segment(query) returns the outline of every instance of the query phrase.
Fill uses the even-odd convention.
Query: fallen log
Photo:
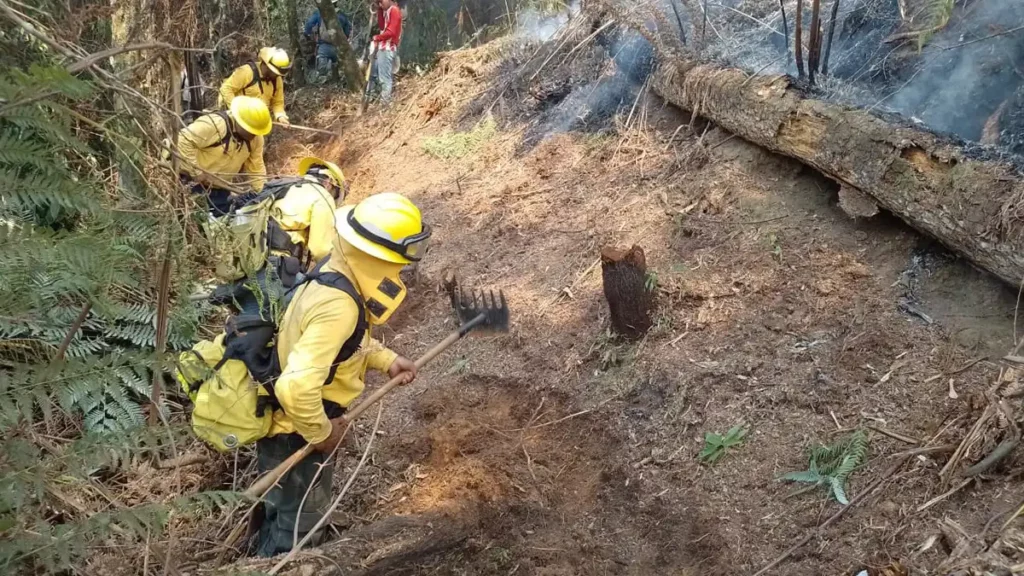
[[[411,569],[431,555],[442,552],[462,544],[466,539],[480,531],[480,515],[476,505],[464,504],[416,515],[396,515],[342,532],[340,539],[326,542],[315,548],[300,551],[295,558],[280,574],[284,576],[307,576],[313,574],[320,576],[365,576],[390,573],[399,568]],[[229,567],[231,572],[246,571],[266,571],[274,564],[274,559],[245,560]]]
[[[649,30],[629,12],[610,0],[596,1],[618,21],[629,25],[653,42],[659,54],[659,65],[650,84],[667,102],[700,115],[731,132],[757,145],[808,164],[842,185],[863,193],[916,229],[932,237],[981,268],[1015,287],[1024,277],[1024,178],[1020,160],[912,125],[900,119],[813,98],[789,76],[751,76],[743,70],[698,62],[692,54],[675,50],[659,37],[663,32]]]

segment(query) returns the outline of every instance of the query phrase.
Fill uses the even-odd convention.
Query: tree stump
[[[641,247],[635,245],[628,249],[608,246],[601,249],[602,274],[604,294],[609,306],[612,327],[614,332],[628,339],[640,339],[652,326],[651,314],[653,307],[653,293],[647,287],[646,263],[644,251]]]

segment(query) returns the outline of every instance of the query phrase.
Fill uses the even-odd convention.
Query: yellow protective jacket
[[[274,76],[271,80],[262,79],[258,82],[254,82],[254,73],[253,66],[248,64],[237,67],[230,76],[223,81],[219,90],[219,104],[228,109],[232,100],[237,96],[249,96],[259,98],[266,104],[271,111],[275,120],[288,120],[284,107],[284,90],[283,79],[279,76]]]
[[[261,191],[266,178],[266,170],[263,157],[264,141],[263,136],[255,136],[248,144],[234,136],[230,126],[219,113],[210,113],[200,117],[179,132],[178,148],[182,158],[181,170],[203,184],[217,186],[208,177],[200,173],[196,168],[215,175],[230,182],[239,174],[247,174],[252,188],[257,191]],[[225,146],[225,137],[228,133],[232,135]]]
[[[278,334],[278,357],[282,366],[282,374],[275,384],[275,394],[283,409],[274,412],[269,436],[297,432],[309,443],[320,443],[330,435],[331,426],[323,407],[323,400],[332,401],[344,407],[348,406],[363,392],[365,372],[369,367],[386,373],[398,355],[372,338],[368,327],[359,352],[338,366],[334,379],[325,386],[324,382],[342,345],[355,332],[358,310],[355,301],[341,290],[311,281],[299,288],[284,315]],[[352,271],[340,250],[334,250],[328,263],[322,270],[340,272],[356,284]]]
[[[271,215],[282,229],[288,232],[293,242],[306,245],[314,262],[319,262],[331,252],[332,243],[336,235],[334,213],[336,201],[324,188],[308,177],[309,182],[293,185],[281,200],[275,201]]]

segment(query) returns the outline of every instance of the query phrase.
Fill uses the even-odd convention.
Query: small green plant
[[[703,450],[698,454],[698,459],[706,464],[713,464],[723,457],[730,449],[739,446],[744,442],[747,432],[747,428],[742,425],[736,425],[723,435],[711,432],[705,432],[705,444]]]
[[[656,292],[659,286],[659,278],[657,272],[652,271],[648,271],[645,275],[645,288],[647,292]]]
[[[422,142],[422,148],[428,154],[441,159],[455,159],[462,158],[476,151],[479,146],[494,136],[497,132],[495,120],[489,116],[468,132],[454,132],[448,131],[437,136],[424,138]]]
[[[956,0],[927,0],[923,8],[923,19],[925,28],[916,32],[917,36],[917,47],[919,54],[935,34],[947,26],[953,14]]]
[[[865,460],[868,448],[868,439],[864,430],[857,430],[847,437],[831,445],[812,448],[809,452],[809,470],[788,473],[781,478],[788,481],[806,483],[816,486],[826,486],[838,502],[845,505],[849,503],[846,492],[846,483],[848,478]]]

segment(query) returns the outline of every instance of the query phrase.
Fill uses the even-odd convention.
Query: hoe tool
[[[510,313],[503,291],[499,291],[496,297],[494,291],[484,292],[471,291],[467,294],[461,290],[456,281],[453,279],[445,284],[452,304],[461,323],[461,326],[415,361],[416,368],[421,368],[471,331],[477,329],[508,332]],[[245,493],[249,497],[260,498],[274,486],[278,480],[296,464],[310,454],[313,449],[313,445],[307,445],[256,481]],[[346,426],[400,384],[403,380],[399,377],[391,380],[356,406],[349,408],[343,416],[333,421],[334,425]]]
[[[369,51],[367,60],[367,64],[363,94],[361,102],[359,114],[361,115],[365,113],[369,104],[370,94],[372,88],[371,79],[373,67],[377,51],[376,43],[373,43],[372,47]]]

